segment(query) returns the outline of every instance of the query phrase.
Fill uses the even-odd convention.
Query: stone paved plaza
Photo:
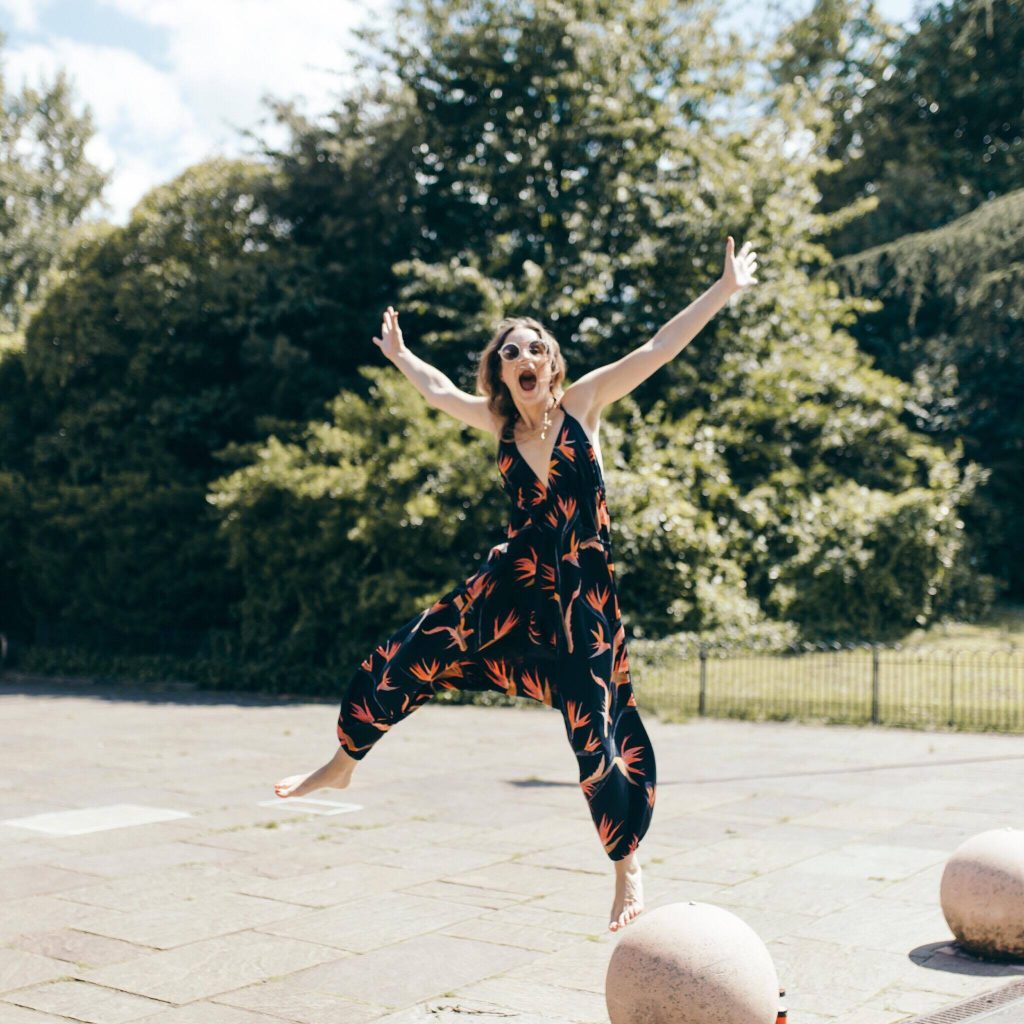
[[[354,1024],[607,1022],[603,979],[618,936],[607,931],[614,876],[590,819],[559,712],[535,705],[504,708],[426,705],[380,740],[345,791],[321,790],[308,802],[278,801],[271,787],[282,776],[312,769],[334,753],[336,706],[168,691],[59,685],[10,675],[0,678],[2,717],[0,1022],[26,1024],[73,1020],[109,1024]],[[1024,966],[984,964],[956,952],[938,904],[938,885],[945,859],[962,840],[985,829],[1021,824],[1024,745],[1019,737],[717,721],[668,724],[644,716],[657,753],[658,785],[654,822],[640,849],[649,908],[689,899],[714,903],[742,917],[765,941],[786,987],[791,1024],[889,1024],[1007,984]]]

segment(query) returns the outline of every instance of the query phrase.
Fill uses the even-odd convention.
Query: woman
[[[603,846],[616,870],[616,889],[608,928],[616,932],[643,911],[641,868],[635,851],[651,822],[656,788],[654,752],[636,707],[615,583],[598,430],[602,408],[622,397],[679,353],[734,293],[756,282],[756,256],[747,241],[737,256],[729,236],[722,277],[646,343],[615,362],[588,373],[562,392],[565,365],[557,343],[538,321],[523,316],[504,320],[481,354],[474,397],[405,348],[396,310],[387,308],[380,337],[372,340],[434,406],[495,436],[499,469],[512,506],[506,541],[493,548],[479,570],[402,627],[366,657],[354,675],[338,716],[337,735],[341,744],[332,761],[310,774],[286,777],[274,787],[279,797],[300,796],[322,787],[346,788],[355,767],[387,730],[443,689],[498,690],[558,707],[579,765],[580,784]]]

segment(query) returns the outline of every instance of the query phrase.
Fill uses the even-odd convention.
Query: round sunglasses
[[[499,354],[504,361],[512,361],[518,358],[521,350],[521,346],[514,342],[508,342],[499,348]],[[537,356],[545,355],[548,351],[548,344],[542,339],[533,339],[528,343],[527,348],[530,355]]]

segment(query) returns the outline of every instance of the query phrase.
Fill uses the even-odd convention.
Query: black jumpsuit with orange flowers
[[[656,770],[654,752],[636,706],[615,583],[603,474],[584,428],[564,407],[545,481],[540,481],[511,438],[499,440],[498,464],[512,507],[505,550],[490,555],[473,575],[409,621],[367,656],[353,676],[338,718],[337,735],[347,754],[361,760],[388,729],[444,689],[495,690],[558,707],[579,766],[580,784],[606,854],[617,861],[634,851],[650,825],[655,800]]]

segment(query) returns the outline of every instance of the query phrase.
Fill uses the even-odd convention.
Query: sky
[[[7,92],[52,81],[58,69],[64,68],[72,81],[77,110],[88,104],[97,130],[86,151],[90,159],[113,175],[104,196],[108,206],[91,212],[119,224],[126,223],[132,206],[150,189],[169,180],[190,165],[216,154],[237,156],[253,150],[241,129],[256,129],[273,141],[280,141],[268,119],[263,96],[300,100],[300,109],[314,117],[331,109],[333,99],[355,78],[349,48],[359,45],[350,31],[370,18],[379,23],[386,19],[390,0],[15,0],[0,0],[0,30],[5,38],[0,57]],[[912,0],[877,0],[882,15],[902,24],[912,20]]]

